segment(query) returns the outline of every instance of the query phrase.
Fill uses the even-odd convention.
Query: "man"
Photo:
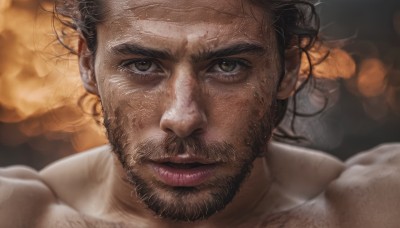
[[[359,155],[344,163],[322,153],[287,145],[270,142],[271,134],[283,115],[287,100],[296,90],[300,51],[307,51],[315,36],[315,29],[307,24],[316,22],[309,4],[289,1],[254,1],[234,0],[214,1],[200,0],[194,1],[173,0],[83,1],[67,2],[58,11],[73,18],[72,27],[80,33],[78,53],[82,79],[86,90],[99,96],[102,103],[105,124],[111,146],[105,146],[61,160],[38,172],[22,167],[11,167],[0,170],[0,227],[255,227],[400,227],[400,146],[395,144],[382,146]]]

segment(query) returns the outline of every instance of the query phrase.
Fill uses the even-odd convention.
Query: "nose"
[[[168,92],[166,98],[166,107],[160,121],[160,128],[164,131],[169,133],[172,132],[180,138],[184,138],[194,134],[203,132],[205,130],[207,123],[207,119],[201,103],[201,95],[200,93],[201,89],[197,80],[190,71],[182,70],[171,77],[171,82],[168,83]]]

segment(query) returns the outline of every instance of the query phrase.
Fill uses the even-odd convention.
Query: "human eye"
[[[225,58],[223,59],[218,59],[214,61],[213,62],[210,67],[207,71],[207,75],[216,79],[223,82],[237,82],[243,80],[248,75],[246,74],[250,67],[250,63],[248,61],[241,59],[229,59]]]
[[[123,61],[118,68],[122,71],[127,73],[133,77],[134,79],[145,80],[153,80],[162,76],[164,72],[161,66],[156,60],[148,59],[135,59],[131,60]]]

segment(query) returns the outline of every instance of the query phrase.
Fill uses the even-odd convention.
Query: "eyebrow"
[[[136,44],[128,43],[123,43],[125,44],[120,44],[113,47],[111,48],[111,52],[126,55],[140,55],[145,57],[163,59],[173,59],[172,55],[169,51],[165,50],[160,50],[144,47],[140,45]]]
[[[266,52],[265,48],[261,45],[253,43],[239,43],[227,47],[215,50],[206,50],[197,55],[193,55],[192,58],[193,61],[202,61],[212,59],[225,57],[235,55],[247,53],[259,55],[261,56],[262,55]]]
[[[202,51],[198,54],[195,54],[191,56],[193,62],[203,61],[211,59],[220,58],[239,54],[248,53],[262,55],[266,52],[265,48],[261,45],[253,43],[238,43],[230,46],[215,50],[208,50]],[[115,46],[111,48],[111,52],[119,54],[128,55],[140,55],[145,57],[161,59],[175,59],[171,52],[167,50],[161,50],[149,48],[137,44],[131,43],[123,43]]]

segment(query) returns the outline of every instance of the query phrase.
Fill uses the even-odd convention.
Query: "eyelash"
[[[247,60],[235,58],[220,58],[222,59],[217,59],[211,62],[207,68],[206,72],[206,76],[212,78],[216,78],[220,80],[227,81],[234,81],[243,77],[242,70],[243,67],[245,71],[246,70],[251,68],[251,64]],[[133,74],[141,80],[152,80],[156,77],[153,76],[160,76],[164,71],[160,64],[157,60],[153,59],[135,59],[131,60],[127,60],[122,62],[118,67],[118,69],[124,72],[128,72],[129,74]],[[139,70],[135,70],[129,69],[131,66],[141,62],[148,62],[152,65],[148,68],[156,67],[158,72],[153,71],[149,72]],[[234,69],[230,72],[226,72],[219,67],[221,69],[212,69],[225,62],[232,64],[236,64]]]
[[[153,59],[136,59],[132,60],[128,60],[124,61],[119,65],[119,69],[122,70],[126,70],[133,71],[129,69],[126,69],[131,65],[135,64],[136,63],[145,62],[149,62],[156,65],[158,67],[160,66],[158,66],[159,64]]]
[[[128,60],[124,61],[118,66],[118,70],[132,74],[136,76],[134,77],[139,77],[140,80],[151,80],[155,78],[151,76],[160,76],[163,72],[161,65],[157,60],[153,59],[135,59],[131,60]],[[139,69],[135,70],[130,69],[129,70],[130,66],[134,66],[136,63],[140,63],[141,62],[148,62],[152,64],[149,68],[156,67],[156,72],[152,71],[148,72],[144,71],[140,71]]]
[[[212,62],[208,68],[207,71],[211,74],[210,77],[215,78],[226,81],[235,81],[239,79],[244,78],[243,71],[244,70],[245,71],[251,68],[251,65],[249,61],[243,59],[233,58],[224,58],[220,59],[217,59]],[[233,63],[237,64],[236,68],[239,67],[239,69],[236,69],[232,72],[225,72],[222,70],[214,72],[211,72],[212,68],[216,67],[217,65],[223,63],[221,62],[226,62]],[[245,69],[240,69],[243,68]]]

